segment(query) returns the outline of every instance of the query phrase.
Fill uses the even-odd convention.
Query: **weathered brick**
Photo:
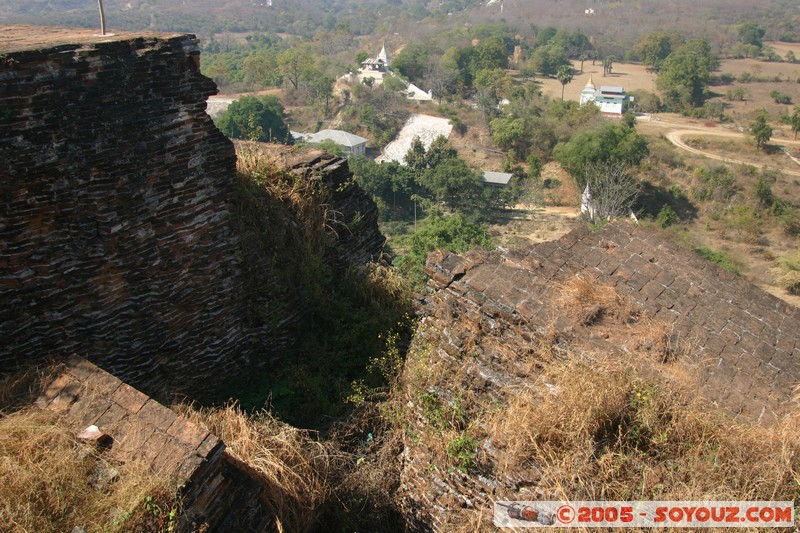
[[[137,413],[138,417],[145,422],[157,428],[162,431],[166,431],[174,422],[177,417],[176,413],[151,399],[147,401]]]
[[[195,450],[208,436],[210,432],[182,417],[177,417],[167,430],[168,434],[176,438],[178,442],[185,444]]]

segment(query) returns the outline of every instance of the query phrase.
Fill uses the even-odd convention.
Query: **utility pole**
[[[105,36],[106,34],[105,20],[102,0],[98,0],[98,4],[100,17],[101,31],[101,35]]]

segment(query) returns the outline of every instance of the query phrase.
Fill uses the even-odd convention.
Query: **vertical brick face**
[[[234,192],[235,158],[233,146],[215,127],[205,112],[205,99],[217,90],[212,82],[197,72],[198,48],[194,36],[124,37],[117,41],[45,46],[5,53],[0,60],[0,322],[0,368],[8,368],[26,360],[73,353],[84,355],[124,380],[147,390],[197,382],[211,370],[236,364],[245,333],[241,324],[238,297],[240,279],[234,252],[237,242],[226,221]]]

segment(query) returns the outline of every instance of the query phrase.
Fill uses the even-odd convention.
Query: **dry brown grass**
[[[369,529],[371,524],[399,521],[393,506],[392,495],[396,487],[399,467],[396,456],[401,452],[399,437],[375,404],[366,405],[349,420],[336,425],[326,439],[320,439],[314,432],[298,429],[275,419],[268,411],[249,416],[234,404],[225,407],[197,409],[184,403],[172,407],[187,418],[206,427],[226,443],[226,451],[249,468],[262,487],[261,499],[274,518],[278,531],[295,532],[336,529],[349,530]],[[366,441],[366,431],[375,436]]]
[[[330,480],[335,459],[323,445],[315,441],[307,431],[300,430],[279,421],[265,411],[255,416],[248,416],[234,404],[226,407],[196,410],[187,405],[177,405],[172,408],[187,418],[206,427],[225,442],[227,453],[249,466],[256,475],[262,486],[262,500],[274,515],[279,531],[308,531],[318,520],[323,506],[331,496],[332,484]]]
[[[534,465],[543,474],[538,486],[553,498],[627,500],[633,499],[660,500],[791,500],[796,498],[800,472],[800,421],[797,417],[785,419],[769,429],[736,422],[703,409],[693,383],[676,381],[663,374],[638,372],[628,361],[609,359],[559,361],[548,368],[549,378],[555,386],[555,394],[519,394],[510,403],[508,410],[488,421],[489,434],[505,443],[503,470],[509,470]]]
[[[605,318],[615,318],[622,323],[629,323],[635,316],[635,309],[628,301],[619,294],[614,286],[603,283],[589,275],[582,277],[576,276],[558,287],[559,299],[558,303],[568,316],[575,318],[580,325],[589,326],[601,321]]]
[[[169,511],[176,508],[175,489],[166,479],[155,476],[144,463],[111,464],[97,451],[81,444],[54,412],[29,407],[0,418],[0,522],[4,531],[46,532],[67,531],[79,526],[87,531],[160,531],[167,528],[171,519]],[[108,479],[115,471],[117,475],[113,481]]]

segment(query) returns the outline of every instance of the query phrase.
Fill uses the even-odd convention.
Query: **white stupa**
[[[588,82],[582,91],[580,97],[580,105],[582,106],[589,102],[596,100],[596,87],[594,86],[592,77],[591,75]]]

